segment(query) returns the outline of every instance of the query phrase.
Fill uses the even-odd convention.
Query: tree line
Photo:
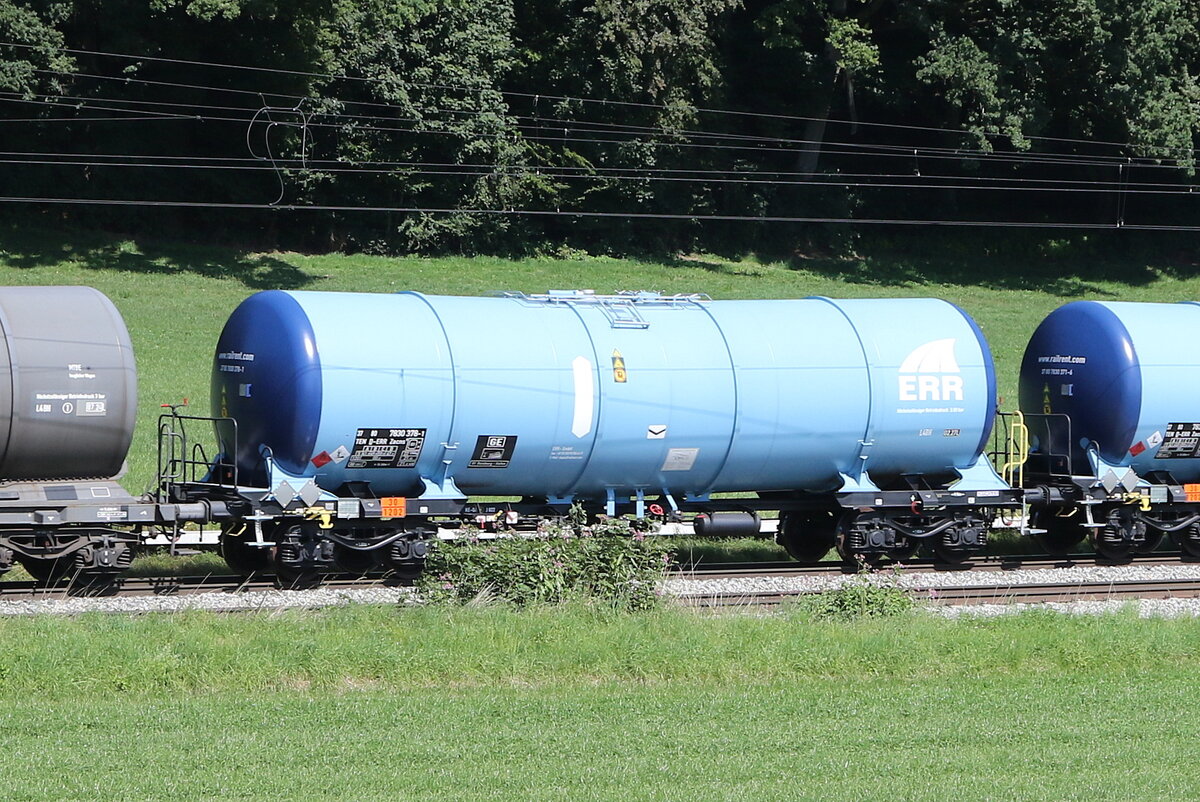
[[[135,229],[150,226],[275,246],[389,252],[524,252],[561,244],[598,251],[793,247],[858,223],[1076,227],[1191,227],[1200,89],[1200,0],[784,0],[0,0],[0,183],[5,217],[41,216]]]

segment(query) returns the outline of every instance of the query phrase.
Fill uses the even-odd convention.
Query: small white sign
[[[1145,440],[1150,447],[1155,447],[1162,443],[1163,439],[1162,431],[1156,431]]]
[[[339,464],[346,460],[351,455],[348,449],[343,445],[328,454],[335,463]]]
[[[661,471],[691,471],[698,456],[699,448],[672,448],[668,452],[667,456],[662,466]]]
[[[667,425],[662,424],[660,425],[648,425],[646,439],[665,439],[667,432]]]

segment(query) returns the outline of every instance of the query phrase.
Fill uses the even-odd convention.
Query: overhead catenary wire
[[[218,202],[62,198],[0,196],[0,203],[10,203],[201,208],[233,210],[343,212],[409,213],[459,215],[463,214],[597,218],[624,218],[635,220],[711,221],[761,223],[822,223],[915,226],[1017,228],[1101,230],[1116,228],[1110,223],[1027,221],[978,221],[964,220],[864,218],[802,216],[767,216],[567,210],[460,208],[405,206],[282,205]],[[1127,223],[1119,227],[1129,230],[1186,232],[1200,232],[1200,226],[1133,224]]]
[[[471,170],[481,173],[530,172],[552,177],[558,174],[591,173],[629,177],[663,174],[728,176],[741,179],[759,176],[804,176],[807,180],[818,181],[824,178],[898,178],[909,174],[848,172],[818,173],[789,170],[757,170],[737,168],[718,169],[696,168],[665,168],[638,166],[620,167],[597,165],[584,166],[540,163],[519,163],[509,164],[453,162],[366,160],[350,162],[340,159],[291,159],[276,156],[275,162],[286,167],[305,164],[315,169],[330,169],[351,164],[364,168],[454,168],[464,172]],[[34,161],[52,158],[109,160],[136,159],[172,161],[194,160],[196,167],[207,166],[201,163],[247,163],[261,165],[262,159],[250,157],[212,156],[186,156],[162,154],[113,154],[70,152],[24,151],[0,151],[0,155],[20,161],[17,157],[29,157]],[[1002,176],[957,176],[924,171],[919,177],[931,180],[962,180],[980,182],[1091,186],[1117,188],[1126,184],[1120,181],[1088,180]],[[1179,188],[1187,185],[1139,181],[1137,186]],[[379,169],[362,172],[391,172]],[[138,166],[152,166],[151,161]],[[96,161],[97,167],[105,162]],[[348,173],[357,168],[347,168]]]
[[[888,129],[972,135],[977,133],[961,129],[855,120],[838,120],[833,118],[761,112],[735,109],[722,109],[690,105],[672,106],[664,104],[564,95],[542,92],[518,92],[507,90],[494,90],[504,96],[569,103],[595,104],[607,106],[665,110],[684,108],[699,113],[750,117],[799,122],[821,121],[827,124]],[[372,79],[343,73],[337,74],[154,56],[75,48],[49,48],[57,52],[95,56],[141,62],[145,61],[292,76],[371,83]],[[1026,140],[1122,148],[1131,147],[1130,143],[1034,135],[1022,135]],[[425,82],[409,82],[415,86],[465,92],[476,92],[492,87],[466,86]],[[0,46],[45,50],[45,47],[0,40]],[[1177,153],[1178,149],[1168,146],[1147,145],[1146,149],[1169,153]],[[1008,136],[998,131],[985,135],[1000,137]],[[1194,148],[1189,151],[1194,154],[1200,151]]]
[[[231,92],[260,102],[255,105],[225,105],[90,95],[47,95],[0,99],[39,103],[77,117],[38,118],[38,122],[174,121],[252,126],[260,114],[296,115],[296,119],[270,119],[268,126],[296,129],[307,139],[310,128],[379,136],[399,135],[469,137],[478,142],[524,140],[574,148],[589,147],[594,166],[555,165],[553,157],[527,163],[470,165],[414,160],[408,163],[358,163],[311,157],[306,146],[299,167],[326,173],[413,176],[459,180],[500,179],[532,174],[546,180],[603,182],[616,186],[630,182],[888,190],[951,190],[1037,193],[1119,193],[1122,199],[1132,195],[1191,195],[1188,183],[1155,183],[1132,179],[1131,170],[1167,169],[1178,175],[1179,166],[1125,155],[1020,152],[920,144],[803,139],[587,120],[519,115],[496,109],[406,107],[334,97],[317,98],[233,88],[49,70],[64,77],[217,93]],[[947,175],[927,170],[828,172],[771,170],[660,168],[638,165],[612,166],[618,152],[602,155],[605,148],[635,144],[673,150],[673,160],[689,149],[710,153],[797,156],[816,149],[846,165],[857,159],[951,164],[972,161],[1022,170],[1056,168],[1119,169],[1116,182],[1027,176]],[[513,214],[774,222],[847,222],[944,225],[1014,225],[1044,227],[1087,227],[1092,224],[1003,221],[952,221],[681,214],[646,212],[614,213],[583,209],[463,209],[410,206],[313,206],[281,203],[285,194],[282,182],[279,198],[270,204],[228,204],[148,199],[141,201],[116,198],[11,198],[4,201],[293,210],[423,212],[431,214]],[[263,140],[270,158],[253,158],[240,165],[227,157],[187,161],[176,156],[175,168],[273,172],[281,177],[298,162],[275,153],[268,138]],[[73,163],[63,157],[0,159],[4,165],[161,169],[167,166],[112,154],[89,154]],[[356,106],[393,110],[396,114],[352,114],[345,110]],[[472,116],[485,124],[481,130],[451,130]],[[970,132],[881,124],[886,127],[963,135]],[[1130,229],[1191,230],[1187,227],[1123,225]],[[270,105],[267,97],[293,100],[292,108]],[[1122,224],[1126,203],[1120,200],[1118,226]],[[101,118],[99,113],[131,115],[127,118]],[[664,109],[661,105],[619,103]],[[241,69],[235,65],[210,64],[217,67]],[[1106,144],[1074,140],[1085,145]]]
[[[668,176],[642,175],[639,168],[608,168],[607,181],[642,181],[745,184],[752,185],[829,186],[870,189],[951,189],[1004,191],[1008,190],[1050,192],[1109,192],[1110,182],[1072,182],[1076,186],[1064,185],[1061,180],[993,177],[961,177],[926,174],[918,182],[911,179],[902,182],[896,174],[886,173],[860,174],[805,174],[805,180],[761,179],[740,175],[735,171],[711,171],[722,177],[700,177],[684,170],[672,171],[685,174]],[[428,169],[436,165],[413,161],[405,173],[418,175],[463,177],[511,175],[523,171],[561,180],[584,178],[604,181],[606,176],[593,176],[583,172],[558,171],[551,166],[529,165],[525,166],[473,165],[474,170],[463,170],[464,165],[442,165],[451,168],[444,170]],[[1193,188],[1185,186],[1158,184],[1130,189],[1127,176],[1115,184],[1129,194],[1172,195],[1191,194]],[[395,171],[372,170],[361,166],[347,167],[329,167],[342,162],[313,162],[327,172],[384,174]],[[39,160],[9,159],[4,164],[39,163]],[[261,165],[261,159],[251,159],[259,163],[258,170],[276,170],[275,159],[270,167]],[[1029,186],[1007,186],[999,182],[1024,182]],[[124,166],[152,167],[145,163],[128,163]],[[193,167],[219,169],[214,165],[194,164]],[[933,183],[959,180],[957,184]],[[101,166],[98,162],[78,166]],[[865,179],[860,181],[847,180],[853,177]],[[61,164],[62,160],[44,160]]]
[[[584,180],[618,182],[645,182],[805,187],[816,189],[826,187],[868,189],[951,190],[972,191],[1105,194],[1115,192],[1123,194],[1162,196],[1194,195],[1192,188],[1175,186],[1169,189],[1133,188],[1124,182],[1096,183],[1090,186],[1045,186],[930,183],[936,180],[955,180],[948,176],[923,176],[928,180],[922,183],[873,180],[847,180],[854,175],[825,174],[814,180],[775,180],[734,177],[638,175],[634,173],[614,174],[559,173],[531,167],[466,171],[447,169],[432,169],[418,164],[402,170],[353,167],[313,167],[313,172],[334,174],[413,175],[428,177],[486,178],[514,178],[533,175],[561,180]],[[253,164],[159,163],[155,162],[58,159],[22,159],[0,158],[0,165],[144,169],[181,169],[278,173],[279,167],[264,164],[258,159],[252,159]],[[857,176],[860,178],[893,179],[888,174]]]
[[[907,158],[981,158],[995,161],[1007,158],[1024,162],[1035,161],[1056,164],[1077,164],[1091,166],[1119,165],[1130,161],[1127,155],[1115,154],[1110,156],[1052,153],[999,154],[989,149],[885,143],[853,143],[827,139],[816,140],[776,137],[758,137],[702,131],[677,131],[649,126],[629,126],[648,136],[679,137],[698,136],[712,139],[755,140],[763,146],[740,148],[758,152],[777,152],[790,149],[768,148],[765,144],[792,144],[834,152],[834,147],[867,151],[874,148]],[[610,128],[622,129],[627,126],[599,121],[547,120],[519,116],[515,118],[521,131],[556,131],[554,137],[525,136],[527,140],[544,142],[601,143],[626,142],[618,140],[565,136],[571,130],[605,132]],[[49,70],[35,70],[57,75],[209,92],[228,92],[260,98],[270,95],[294,102],[319,100],[298,95],[146,79]],[[325,115],[369,121],[427,123],[429,118],[398,118],[394,116],[348,115],[342,113],[318,112]],[[652,146],[712,148],[726,147],[712,143],[651,142]],[[493,112],[476,110],[437,109],[432,112],[485,117]],[[1159,163],[1144,156],[1139,162],[1139,166],[1176,170],[1179,166]],[[248,107],[208,106],[208,108],[250,112]],[[355,105],[363,101],[341,100],[335,97],[324,100]],[[536,119],[539,125],[520,124],[521,119]],[[239,119],[208,116],[206,120],[225,120],[233,122]],[[419,133],[451,133],[421,128]],[[368,105],[386,108],[398,108],[392,105],[372,103]],[[965,134],[947,129],[929,129],[947,133]],[[330,127],[338,124],[312,123],[317,127]],[[132,100],[122,102],[151,104],[155,102]],[[48,99],[58,96],[42,95]]]
[[[831,141],[767,138],[769,140],[803,147],[767,147],[763,145],[728,145],[719,143],[637,140],[647,145],[660,148],[686,148],[706,150],[728,150],[753,153],[800,154],[808,147],[817,147],[831,155],[856,155],[907,160],[917,156],[924,160],[953,160],[975,159],[995,163],[1104,167],[1135,166],[1139,169],[1179,170],[1176,166],[1125,158],[1119,162],[1099,161],[1090,158],[1043,154],[1016,154],[882,144],[851,143]],[[553,125],[541,129],[565,132],[544,136],[524,134],[523,139],[537,142],[603,145],[626,144],[636,140],[590,137],[568,136],[570,125]],[[234,117],[182,112],[174,115],[144,112],[148,119],[171,119],[249,124],[257,110],[246,107],[228,107],[247,114]],[[424,135],[461,136],[462,132],[433,128],[405,128],[390,126],[364,126],[357,130],[372,133],[404,133]],[[346,123],[307,121],[303,123],[280,120],[272,124],[292,128],[345,129]],[[42,100],[0,97],[0,101],[32,103],[43,102],[55,108],[65,108],[56,95],[38,95]],[[75,103],[70,107],[101,111],[123,111],[120,107],[88,104],[88,98],[69,96]],[[103,103],[151,104],[190,108],[188,104],[148,101],[103,99]],[[420,123],[428,120],[362,116],[358,118],[375,121]],[[283,114],[290,109],[272,109]],[[339,115],[323,115],[336,119]]]

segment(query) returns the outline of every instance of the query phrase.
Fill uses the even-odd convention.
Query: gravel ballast
[[[867,581],[891,584],[908,589],[923,590],[950,587],[981,586],[1002,588],[1053,583],[1069,588],[1073,585],[1102,582],[1141,581],[1168,581],[1182,579],[1200,579],[1200,564],[1144,566],[1081,566],[1066,568],[995,571],[984,570],[906,573],[903,569],[866,574],[816,575],[734,578],[706,578],[702,579],[674,578],[666,580],[664,587],[667,593],[680,596],[699,595],[733,595],[749,593],[822,591],[836,589],[847,583]]]
[[[935,603],[938,588],[973,586],[997,588],[997,598],[1005,596],[1005,589],[1025,585],[1060,584],[1068,594],[1074,585],[1130,581],[1165,581],[1200,578],[1200,564],[1153,566],[1105,566],[1005,571],[915,572],[894,571],[863,575],[749,577],[692,579],[675,577],[664,581],[663,590],[668,596],[687,597],[719,595],[731,598],[766,593],[812,592],[837,589],[848,583],[870,582],[929,592],[929,609],[937,615],[956,617],[967,615],[991,616],[1037,609],[1076,614],[1098,614],[1133,608],[1142,616],[1171,617],[1200,616],[1200,598],[1052,602],[1040,604],[1010,603],[959,605]],[[26,615],[45,614],[74,615],[92,612],[130,614],[200,610],[224,612],[316,608],[357,604],[389,604],[414,603],[418,600],[411,588],[380,587],[291,591],[198,592],[178,595],[98,597],[41,597],[0,599],[0,615]]]
[[[220,612],[249,612],[261,610],[307,609],[358,604],[393,604],[410,602],[415,599],[412,589],[402,588],[375,587],[356,589],[323,589],[288,591],[205,592],[177,595],[110,597],[45,598],[0,600],[0,615],[24,615],[47,614],[72,615],[95,612],[132,614],[158,612],[181,612],[197,610]]]

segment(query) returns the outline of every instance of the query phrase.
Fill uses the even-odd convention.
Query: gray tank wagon
[[[128,566],[143,527],[191,515],[203,518],[209,511],[160,505],[150,498],[134,498],[118,484],[133,435],[137,403],[137,373],[130,337],[120,313],[106,296],[91,287],[0,287],[0,487],[0,574],[19,562],[36,578],[47,579],[57,574],[108,575]]]

